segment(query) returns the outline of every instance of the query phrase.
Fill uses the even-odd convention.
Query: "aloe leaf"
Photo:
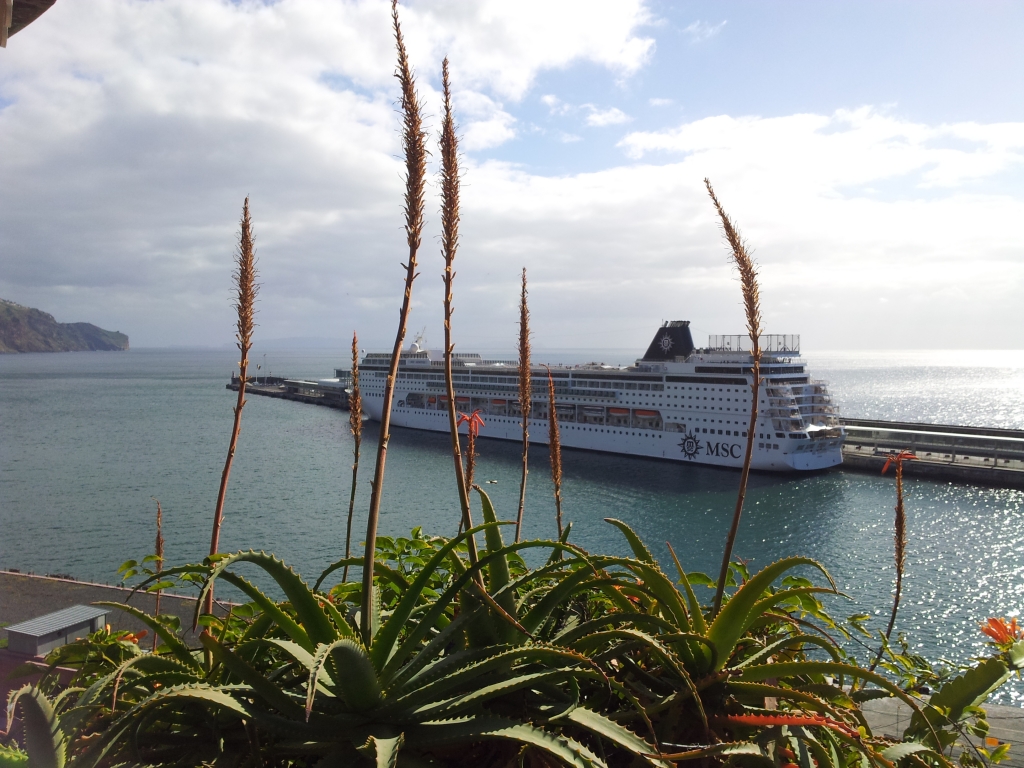
[[[132,616],[147,625],[157,634],[174,656],[194,670],[201,671],[202,667],[182,641],[172,633],[160,622],[136,607],[117,602],[99,601],[95,605],[102,605],[118,609]]]
[[[408,579],[399,571],[389,566],[384,562],[376,561],[374,565],[374,572],[376,577],[393,585],[398,593],[402,594],[410,585]],[[314,593],[320,591],[321,586],[328,576],[346,566],[353,566],[362,567],[364,560],[362,556],[355,558],[347,558],[334,562],[323,571],[313,586]],[[359,584],[350,580],[349,584]]]
[[[39,689],[31,685],[26,685],[11,694],[8,702],[6,731],[10,731],[17,705],[21,703],[21,709],[26,750],[29,756],[29,762],[32,768],[64,768],[66,757],[66,738],[50,702]]]
[[[240,590],[263,611],[264,616],[269,616],[276,625],[297,643],[312,652],[314,645],[305,629],[290,616],[282,610],[278,604],[267,596],[257,587],[242,576],[228,572],[222,572],[219,577]],[[195,615],[197,619],[202,609],[203,600],[197,600]],[[264,623],[260,621],[261,616],[253,624]]]
[[[236,648],[236,653],[251,645],[264,644],[271,645],[279,648],[289,655],[305,669],[311,671],[314,664],[314,656],[299,644],[292,641],[279,638],[262,638],[257,640],[241,643]]]
[[[552,611],[558,607],[564,605],[574,594],[588,592],[590,587],[598,581],[588,569],[580,569],[564,578],[527,612],[520,622],[524,628],[533,633],[550,617]]]
[[[748,742],[729,742],[682,752],[664,753],[656,756],[674,762],[702,759],[710,757],[739,755],[764,757],[758,745]]]
[[[222,710],[232,712],[242,717],[246,717],[250,714],[241,703],[227,692],[230,686],[215,687],[202,683],[193,683],[188,685],[160,690],[152,694],[145,700],[139,703],[104,730],[100,739],[74,760],[74,768],[92,768],[102,761],[107,752],[117,744],[126,731],[132,727],[145,712],[153,708],[181,699],[212,705]]]
[[[728,681],[726,685],[728,689],[738,694],[756,697],[771,697],[798,702],[806,709],[825,712],[838,715],[833,708],[816,696],[807,692],[774,685],[756,683]]]
[[[451,539],[436,551],[421,569],[417,577],[410,585],[388,619],[374,637],[370,653],[370,657],[376,670],[382,670],[382,675],[386,677],[387,673],[386,667],[397,652],[397,641],[407,622],[434,574],[448,556],[460,543],[481,530],[485,530],[487,526],[478,526]],[[458,593],[448,590],[447,595],[451,593],[447,601],[444,596],[435,602],[435,607],[440,607],[438,614],[443,612],[447,605]],[[420,625],[431,616],[432,612],[428,612],[428,616],[421,620]],[[405,658],[399,657],[398,662],[400,665]],[[428,630],[432,623],[422,629]],[[437,620],[435,615],[431,622]]]
[[[767,566],[748,581],[732,596],[721,610],[709,629],[708,636],[715,645],[719,655],[715,669],[721,669],[725,667],[737,643],[749,624],[752,610],[772,583],[787,571],[800,565],[813,566],[822,572],[834,587],[834,583],[825,569],[814,560],[803,557],[790,557]]]
[[[205,631],[200,637],[201,643],[229,672],[248,686],[269,705],[285,715],[295,719],[303,719],[303,711],[300,705],[274,682],[267,679],[264,675],[235,653],[220,643]]]
[[[694,631],[702,635],[707,635],[707,626],[701,606],[693,591],[690,581],[685,571],[682,567],[675,552],[670,543],[666,542],[675,565],[679,574],[679,582],[683,585],[689,607],[689,612]]]
[[[750,611],[744,632],[749,629],[754,622],[766,612],[779,603],[791,597],[802,595],[827,593],[828,594],[840,594],[834,588],[816,587],[797,587],[780,591],[770,595],[758,601]]]
[[[358,634],[345,617],[328,597],[318,593],[316,596],[319,602],[334,624],[339,634],[345,637],[355,638]]]
[[[873,683],[903,701],[915,712],[915,716],[922,713],[918,702],[884,677],[854,665],[844,663],[805,661],[803,662],[782,662],[774,664],[760,665],[742,670],[737,679],[741,681],[760,681],[774,678],[783,679],[791,676],[812,675],[846,675],[852,678],[859,678]],[[937,742],[938,736],[931,722],[926,722],[931,735]]]
[[[766,647],[735,665],[736,670],[755,665],[768,659],[779,651],[791,646],[808,643],[819,646],[828,652],[834,661],[839,662],[840,656],[834,644],[824,638],[810,635],[800,634],[782,639]]]
[[[653,555],[647,547],[629,525],[622,521],[614,518],[604,518],[604,521],[618,528],[623,534],[637,559],[652,565],[657,565],[656,561]]]
[[[621,640],[642,645],[661,659],[667,667],[671,668],[682,681],[688,692],[693,698],[703,726],[706,730],[708,726],[707,717],[701,700],[696,687],[689,672],[670,649],[663,644],[662,639],[635,629],[616,629],[592,634],[580,639],[574,646],[577,650],[583,651],[589,647],[599,647],[609,640]]]
[[[430,746],[454,743],[464,743],[471,740],[500,739],[533,746],[544,751],[574,768],[606,768],[606,763],[583,745],[567,737],[549,732],[537,726],[497,717],[474,717],[451,722],[425,723],[405,729],[406,742],[411,746]]]
[[[646,625],[665,634],[671,634],[676,632],[676,626],[661,617],[633,611],[634,612],[610,613],[602,617],[578,624],[561,632],[553,638],[553,642],[563,645],[570,645],[579,639],[595,632],[625,624],[630,624],[638,626]]]
[[[509,672],[515,665],[528,663],[596,668],[591,661],[579,654],[567,649],[531,646],[516,646],[497,653],[492,653],[481,660],[456,666],[454,670],[445,672],[442,676],[423,681],[421,686],[389,702],[384,711],[389,715],[401,711],[410,711],[441,700],[455,691],[463,691],[468,687],[477,686],[481,677],[494,673],[505,675],[514,674]]]
[[[424,637],[431,632],[452,603],[463,591],[467,583],[475,573],[477,568],[486,567],[491,557],[500,556],[496,554],[482,557],[474,568],[466,569],[453,581],[442,595],[433,601],[429,609],[415,626],[410,629],[400,646],[387,660],[387,664],[381,673],[381,679],[388,680],[419,647]],[[505,553],[531,548],[552,546],[551,542],[539,541],[527,541],[507,546],[501,552]],[[397,609],[380,633],[388,632],[397,615]],[[470,533],[474,534],[486,528],[478,525]],[[382,640],[378,637],[374,644],[375,648]],[[403,628],[395,627],[396,634]],[[460,538],[465,538],[468,534],[464,532]],[[458,541],[454,539],[448,544]]]
[[[354,712],[362,713],[370,711],[378,707],[382,701],[381,689],[379,679],[370,657],[362,645],[348,638],[343,638],[330,645],[329,652],[335,666],[335,691]]]
[[[1007,652],[1010,667],[1015,670],[1019,670],[1024,668],[1024,640],[1020,640],[1012,645]]]
[[[400,692],[405,684],[413,678],[423,668],[436,660],[440,653],[447,647],[457,632],[461,632],[463,625],[475,618],[474,612],[463,612],[433,637],[411,661],[400,669],[392,678],[383,678],[383,684],[390,690]],[[446,658],[452,658],[450,653]]]
[[[514,591],[505,588],[510,584],[511,576],[500,528],[491,500],[485,491],[478,487],[476,489],[481,499],[482,519],[485,524],[496,524],[486,530],[485,537],[488,555],[496,555],[488,566],[488,587],[496,602],[508,615],[517,620],[516,603]],[[506,643],[513,642],[520,637],[518,631],[506,622],[502,622],[497,628],[501,641]]]
[[[379,737],[371,735],[363,745],[357,748],[360,753],[374,761],[376,768],[396,768],[400,750],[404,742],[404,735],[400,734],[394,738]]]
[[[888,761],[895,763],[913,754],[926,753],[931,753],[929,756],[935,755],[932,749],[923,744],[916,742],[903,742],[892,745],[881,752],[881,756]]]
[[[547,564],[549,565],[553,564],[562,559],[562,556],[570,534],[573,525],[571,521],[565,524],[565,526],[561,535],[558,540],[558,543],[564,546],[554,548],[549,557]]]
[[[667,760],[649,757],[656,748],[652,747],[647,741],[623,726],[593,710],[585,707],[577,707],[568,714],[567,719],[588,730],[612,742],[633,754],[645,756],[654,765],[664,768],[672,768],[672,763]]]
[[[679,631],[688,632],[693,631],[686,605],[674,583],[656,566],[645,562],[627,558],[595,558],[595,564],[601,567],[617,565],[627,568],[642,579],[645,591],[655,598],[676,624]]]
[[[1011,672],[1002,659],[996,656],[987,660],[968,670],[963,674],[945,683],[931,698],[927,707],[912,716],[910,724],[903,737],[915,739],[925,735],[926,722],[935,728],[959,722],[964,716],[966,708],[979,706],[997,688],[1010,677]],[[936,743],[931,746],[940,746]]]
[[[250,550],[246,552],[240,552],[221,558],[216,561],[201,591],[198,601],[200,605],[204,602],[216,579],[222,575],[229,566],[242,562],[251,563],[259,567],[271,576],[284,593],[294,609],[310,640],[314,643],[330,643],[338,637],[338,633],[319,604],[309,586],[289,567],[281,560],[270,554]]]
[[[589,678],[603,683],[604,678],[603,674],[588,670],[582,670],[577,667],[566,667],[510,676],[497,682],[477,688],[469,692],[451,699],[426,705],[416,710],[416,719],[423,720],[450,719],[465,714],[471,714],[474,710],[479,711],[481,706],[491,700],[525,688],[537,687],[560,680],[565,680],[567,685],[573,685],[579,680]]]

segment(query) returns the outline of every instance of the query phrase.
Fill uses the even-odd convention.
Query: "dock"
[[[903,450],[912,451],[918,460],[904,463],[904,474],[936,480],[1000,487],[1024,488],[1024,430],[990,428],[845,418],[841,420],[847,432],[841,469],[879,473],[890,453]],[[246,393],[348,410],[348,380],[340,376],[345,372],[338,369],[339,378],[313,381],[270,377],[248,380]],[[240,382],[234,375],[226,388],[237,391]]]
[[[909,450],[918,460],[905,462],[903,466],[905,475],[992,486],[1024,488],[1024,430],[1002,429],[856,419],[843,419],[847,434],[843,447],[843,468],[879,472],[892,451]]]
[[[348,393],[346,389],[349,383],[346,379],[323,379],[315,381],[277,377],[250,377],[246,384],[246,394],[289,400],[338,409],[348,410]],[[239,378],[233,374],[231,380],[226,386],[227,390],[237,391],[239,387]]]

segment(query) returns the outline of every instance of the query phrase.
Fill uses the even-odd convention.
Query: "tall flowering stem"
[[[406,166],[405,225],[409,255],[406,263],[402,265],[406,272],[404,296],[389,370],[384,387],[377,454],[368,515],[362,578],[361,629],[364,643],[368,646],[371,640],[371,607],[373,599],[373,582],[375,550],[388,443],[390,436],[391,411],[397,374],[410,311],[413,284],[416,277],[417,256],[421,241],[424,218],[424,196],[426,173],[426,134],[423,130],[419,98],[404,42],[398,17],[397,0],[392,1],[392,17],[398,60],[395,75],[401,85],[401,103],[403,119],[402,140]]]
[[[465,423],[467,424],[467,446],[465,476],[465,481],[468,488],[472,488],[475,471],[475,460],[477,456],[475,448],[476,442],[480,427],[485,425],[479,408],[468,415],[463,413],[459,415],[458,425]]]
[[[556,520],[559,539],[562,537],[563,531],[561,497],[562,467],[560,445],[560,434],[556,406],[555,389],[550,369],[545,366],[547,370],[548,397],[549,451],[556,512]]]
[[[521,284],[519,331],[518,388],[519,404],[522,420],[522,469],[515,535],[515,541],[520,542],[523,521],[528,470],[529,424],[532,402],[531,361],[531,352],[526,268],[522,269]]]
[[[215,509],[209,554],[213,557],[219,550],[219,544],[227,486],[240,431],[242,411],[246,403],[245,396],[248,366],[254,328],[255,304],[259,291],[256,262],[248,197],[245,198],[243,208],[234,276],[236,287],[235,306],[237,317],[236,344],[240,351],[239,372],[239,386],[227,456],[223,470]],[[205,605],[206,613],[212,613],[214,599],[212,587],[208,593]]]
[[[738,230],[719,202],[709,180],[705,178],[706,189],[721,220],[723,233],[731,252],[731,256],[739,273],[748,334],[751,340],[752,372],[752,396],[746,448],[734,514],[726,542],[712,610],[713,617],[719,613],[724,596],[724,590],[744,504],[752,456],[757,419],[760,381],[760,363],[762,354],[760,340],[762,329],[756,266]]]
[[[897,500],[895,508],[894,537],[894,556],[896,576],[893,605],[889,621],[884,634],[886,643],[889,641],[895,622],[901,598],[902,585],[905,571],[906,549],[907,544],[906,519],[903,491],[903,461],[908,460],[916,460],[917,456],[908,451],[899,451],[889,455],[881,471],[884,475],[891,465],[895,465],[896,479],[896,492]],[[884,644],[880,648],[868,670],[873,670],[879,662],[884,652]]]
[[[351,350],[352,362],[351,374],[352,378],[351,393],[349,397],[349,423],[354,445],[354,459],[352,467],[352,474],[349,509],[347,519],[345,554],[346,559],[351,558],[351,539],[360,455],[363,413],[359,382],[359,352],[357,335],[354,331]],[[347,581],[349,566],[343,568],[343,581]]]
[[[162,535],[162,508],[159,500],[156,500],[157,507],[156,514],[156,520],[155,559],[154,563],[156,574],[162,572],[164,560],[164,539]],[[157,589],[155,593],[155,597],[154,616],[160,616],[161,590]],[[156,652],[158,640],[158,634],[153,632],[152,650]]]
[[[452,339],[453,287],[455,272],[453,267],[459,243],[460,201],[460,184],[458,158],[458,137],[453,113],[448,58],[442,62],[442,76],[444,113],[439,141],[441,158],[441,191],[442,249],[445,262],[445,271],[443,277],[445,290],[444,305],[444,362],[450,437],[461,511],[460,530],[473,528],[469,493],[472,481],[467,479],[463,465],[458,426],[452,367],[454,347]],[[471,537],[468,542],[471,560],[476,563],[476,540]]]

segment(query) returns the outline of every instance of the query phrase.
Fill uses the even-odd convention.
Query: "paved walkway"
[[[0,571],[0,624],[12,625],[78,604],[88,605],[100,601],[126,603],[150,613],[155,610],[155,595],[141,592],[133,594],[127,588],[64,579]],[[183,640],[192,647],[199,647],[197,635],[191,631],[195,602],[194,598],[163,593],[161,600],[160,613],[177,615],[181,621]],[[7,674],[17,666],[32,659],[0,648],[0,701],[5,701],[11,686],[19,687],[27,680],[7,681]],[[139,632],[148,629],[143,623],[126,613],[111,607],[107,619],[112,629]],[[6,640],[7,632],[0,627],[0,640]],[[151,642],[152,632],[143,641],[143,645]]]
[[[1024,708],[993,705],[986,705],[987,720],[991,726],[988,745],[984,744],[982,739],[972,738],[973,742],[979,746],[987,746],[990,750],[1000,743],[1008,742],[1012,745],[1007,758],[1000,765],[1012,768],[1024,768]],[[896,699],[879,699],[865,703],[862,707],[872,730],[875,734],[899,738],[910,721],[912,710],[902,702]]]

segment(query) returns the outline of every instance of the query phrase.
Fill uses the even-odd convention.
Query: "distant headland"
[[[129,349],[129,337],[119,332],[105,330],[89,323],[58,323],[53,316],[40,310],[23,306],[0,298],[0,353],[90,351],[120,351]]]

